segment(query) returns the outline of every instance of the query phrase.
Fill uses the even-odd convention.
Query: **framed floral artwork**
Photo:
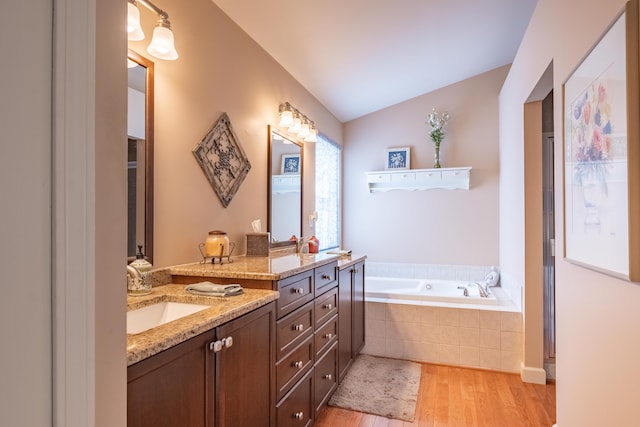
[[[385,170],[391,170],[410,169],[410,147],[398,147],[396,148],[390,148],[386,149],[386,155]]]
[[[281,162],[281,174],[300,174],[300,154],[283,154]]]
[[[632,0],[564,83],[563,93],[564,143],[564,255],[568,261],[631,281],[640,281],[640,175],[639,168],[640,152],[639,141],[640,103],[638,99],[638,0]]]

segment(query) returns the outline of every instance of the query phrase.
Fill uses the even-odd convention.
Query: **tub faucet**
[[[478,287],[480,297],[485,298],[486,298],[489,296],[490,292],[487,287],[486,287],[482,284],[478,282],[471,282],[470,285],[474,285]]]
[[[465,286],[458,286],[457,289],[463,290],[463,294],[466,298],[467,297],[469,296],[468,292],[468,288]]]

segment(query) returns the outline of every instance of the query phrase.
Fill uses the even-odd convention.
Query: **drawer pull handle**
[[[331,333],[327,333],[325,336],[326,339],[328,340],[332,339],[334,335]]]
[[[333,306],[330,302],[329,304],[325,304],[324,307],[325,309],[330,310],[334,307]]]
[[[304,325],[302,324],[297,324],[299,325],[294,325],[293,328],[295,331],[303,331],[304,329]]]
[[[302,368],[304,364],[303,361],[297,361],[293,363],[293,367],[294,367],[298,369]]]
[[[295,418],[299,420],[302,420],[304,418],[304,414],[301,410],[300,412],[296,412],[294,415]]]
[[[300,294],[304,294],[304,288],[295,288],[294,290],[293,288],[293,293]]]
[[[332,374],[325,374],[323,378],[327,380],[332,380]]]
[[[331,276],[326,274],[322,274],[322,279],[329,280],[331,279]]]

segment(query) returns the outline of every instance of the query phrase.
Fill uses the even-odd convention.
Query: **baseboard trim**
[[[529,367],[524,366],[524,363],[521,363],[521,377],[522,381],[527,383],[542,384],[546,384],[546,372],[543,368],[539,368]]]

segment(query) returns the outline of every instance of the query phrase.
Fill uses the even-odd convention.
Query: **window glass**
[[[315,205],[318,216],[315,226],[315,234],[319,241],[321,250],[331,249],[340,247],[340,196],[341,147],[323,135],[318,135],[316,143]]]

